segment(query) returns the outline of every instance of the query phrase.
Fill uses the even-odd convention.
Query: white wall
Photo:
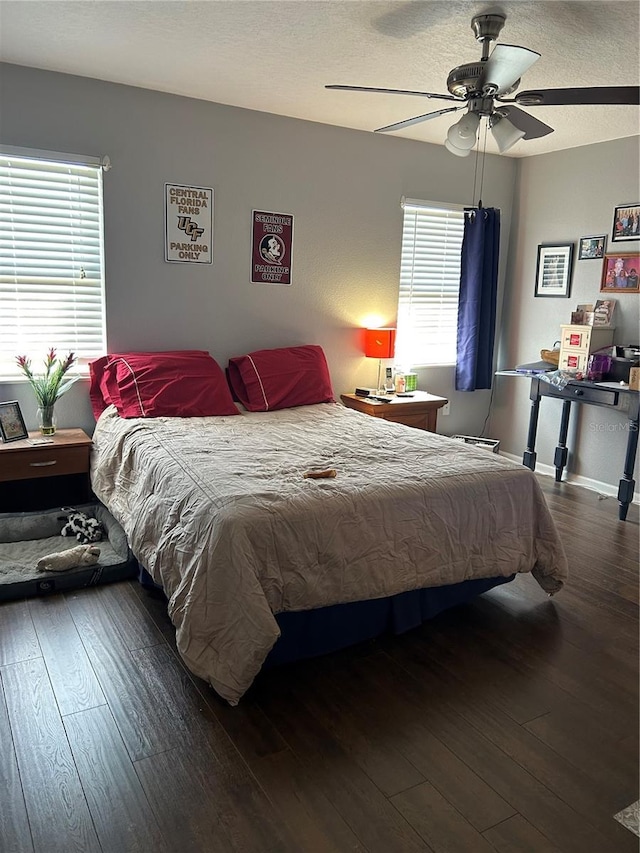
[[[319,343],[327,354],[336,394],[375,383],[377,365],[361,356],[358,330],[370,314],[377,314],[384,325],[395,323],[402,225],[401,196],[465,204],[472,202],[474,156],[461,161],[442,147],[296,120],[130,87],[3,64],[0,78],[2,114],[0,137],[5,144],[74,153],[109,155],[114,166],[104,179],[108,346],[111,351],[130,349],[204,348],[224,366],[228,358],[257,348]],[[214,264],[210,266],[164,263],[163,183],[168,182],[215,188]],[[250,284],[250,217],[253,208],[295,214],[293,287]],[[476,431],[487,412],[488,393],[454,394],[452,368],[421,370],[418,387],[452,398],[452,416],[440,420],[440,430],[451,433]],[[482,203],[502,209],[504,271],[516,167],[512,159],[487,156]],[[81,382],[58,405],[60,426],[93,427],[86,382]],[[0,399],[19,399],[30,427],[35,427],[35,405],[25,384],[0,385]]]
[[[577,260],[578,239],[583,236],[608,234],[608,251],[638,252],[640,243],[636,241],[610,243],[614,206],[640,201],[640,136],[612,141],[520,160],[507,273],[498,366],[505,368],[540,359],[540,349],[550,349],[559,338],[560,324],[569,323],[572,308],[579,303],[590,303],[598,299],[602,265],[600,260]],[[623,467],[629,423],[624,416],[593,406],[573,406],[570,425],[568,475],[617,486]],[[501,450],[521,456],[526,444],[529,413],[529,379],[498,378],[492,407],[491,436],[501,439]],[[533,297],[538,244],[574,242],[576,251],[570,299]],[[559,401],[545,399],[541,403],[537,444],[538,462],[552,465],[558,433],[561,405]],[[639,314],[640,294],[620,293],[617,297],[615,344],[639,343],[640,339]]]

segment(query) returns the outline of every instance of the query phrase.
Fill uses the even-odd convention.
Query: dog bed
[[[0,514],[0,601],[53,593],[137,576],[138,567],[122,528],[105,507],[98,503],[77,505],[77,509],[98,520],[104,529],[102,541],[94,543],[101,551],[96,565],[76,567],[63,572],[40,571],[36,567],[38,560],[46,555],[67,550],[78,544],[77,540],[60,535],[66,520],[66,513],[60,508],[37,512]]]

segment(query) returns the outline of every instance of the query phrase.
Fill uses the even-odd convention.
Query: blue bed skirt
[[[307,611],[284,612],[274,616],[282,633],[265,660],[264,668],[326,654],[387,633],[400,634],[417,627],[446,609],[464,603],[497,586],[512,581],[516,575],[505,577],[473,579],[457,584],[410,591],[390,597],[336,605]],[[139,582],[147,588],[161,589],[141,566]]]
[[[284,612],[275,616],[282,633],[265,660],[264,667],[273,666],[328,653],[385,634],[401,634],[417,627],[446,609],[464,603],[497,586],[513,580],[515,574],[505,578],[474,579],[458,584],[410,591],[387,598],[369,600],[331,606],[308,611]]]

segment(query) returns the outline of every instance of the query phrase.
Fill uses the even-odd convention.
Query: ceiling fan
[[[515,92],[519,85],[521,76],[540,58],[540,53],[520,46],[497,44],[489,55],[490,43],[496,40],[504,25],[506,17],[500,14],[481,14],[472,19],[471,26],[476,38],[482,44],[482,55],[479,61],[463,64],[450,71],[447,80],[448,94],[361,86],[327,85],[327,89],[409,95],[454,102],[456,106],[451,106],[378,128],[375,132],[395,131],[446,114],[466,109],[465,115],[449,129],[444,145],[450,152],[462,157],[468,156],[475,144],[481,118],[486,117],[500,153],[504,153],[521,139],[539,138],[553,132],[553,128],[516,106],[520,105],[528,107],[562,105],[640,105],[640,86],[628,86],[543,89],[518,92],[513,98],[504,97]]]

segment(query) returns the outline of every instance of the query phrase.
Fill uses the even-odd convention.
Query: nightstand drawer
[[[398,412],[399,413],[392,412],[384,415],[385,420],[402,424],[408,426],[425,430],[435,431],[435,425],[436,415],[434,411],[433,415],[433,430],[429,425],[429,413],[416,413],[414,414]]]
[[[89,469],[89,455],[90,447],[88,445],[75,447],[36,447],[18,452],[4,454],[0,462],[0,481],[6,481],[82,473],[87,473]]]

